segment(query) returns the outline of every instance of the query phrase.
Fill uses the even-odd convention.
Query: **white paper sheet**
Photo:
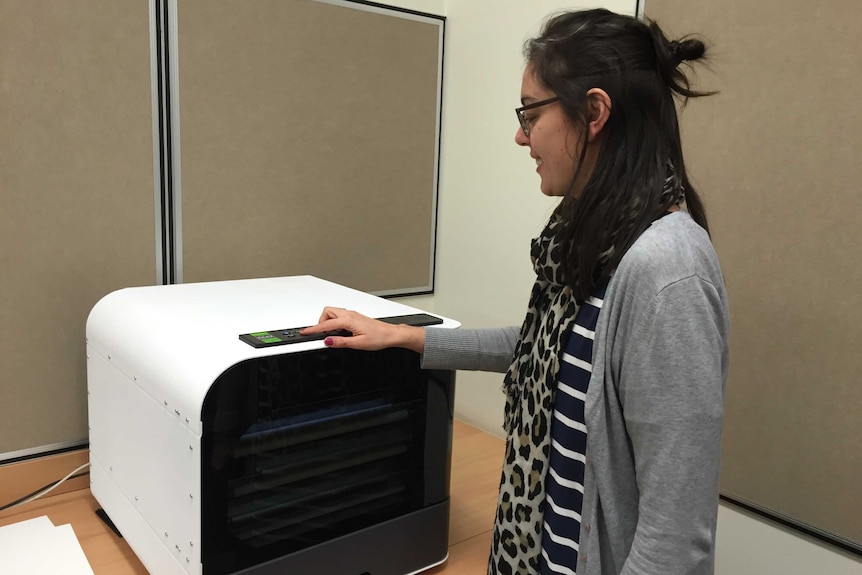
[[[45,515],[34,519],[0,527],[0,572],[4,575],[94,575],[71,525],[63,525],[56,527]]]

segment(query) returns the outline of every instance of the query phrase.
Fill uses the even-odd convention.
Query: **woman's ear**
[[[597,88],[592,88],[587,93],[587,102],[590,116],[589,119],[587,141],[592,142],[600,135],[610,115],[612,104],[610,97],[603,89]]]

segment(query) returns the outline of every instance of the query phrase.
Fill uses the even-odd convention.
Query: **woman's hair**
[[[590,120],[587,91],[592,88],[602,88],[611,98],[610,115],[602,131],[601,148],[589,180],[576,199],[570,190],[557,209],[564,222],[560,238],[564,256],[562,264],[566,279],[578,301],[587,300],[598,281],[609,278],[626,252],[645,229],[672,206],[683,201],[695,221],[708,231],[706,215],[702,203],[687,177],[681,146],[674,94],[687,98],[709,94],[692,90],[686,77],[679,68],[681,62],[699,60],[705,57],[706,48],[699,39],[669,41],[655,22],[645,23],[635,18],[598,9],[561,14],[547,21],[540,35],[526,43],[524,50],[528,65],[538,80],[558,97],[567,117],[579,128],[582,138],[576,172],[581,170],[586,152],[587,127]],[[677,185],[665,186],[666,178],[674,173]]]

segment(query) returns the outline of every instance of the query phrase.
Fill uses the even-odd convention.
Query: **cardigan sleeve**
[[[695,275],[670,284],[642,306],[633,319],[633,333],[626,340],[616,362],[620,399],[633,454],[638,491],[637,520],[633,541],[620,575],[650,574],[687,575],[712,573],[713,548],[717,516],[720,445],[723,407],[724,379],[727,368],[725,317],[721,292],[714,284]]]
[[[519,327],[511,326],[510,327],[483,329],[443,329],[431,327],[425,327],[425,348],[421,360],[423,369],[453,369],[486,371],[504,373],[510,365],[519,333]]]

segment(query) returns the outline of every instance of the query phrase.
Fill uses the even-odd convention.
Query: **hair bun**
[[[702,41],[695,39],[686,39],[680,42],[675,40],[667,43],[667,51],[674,65],[678,66],[681,62],[697,60],[704,56],[706,49]]]

